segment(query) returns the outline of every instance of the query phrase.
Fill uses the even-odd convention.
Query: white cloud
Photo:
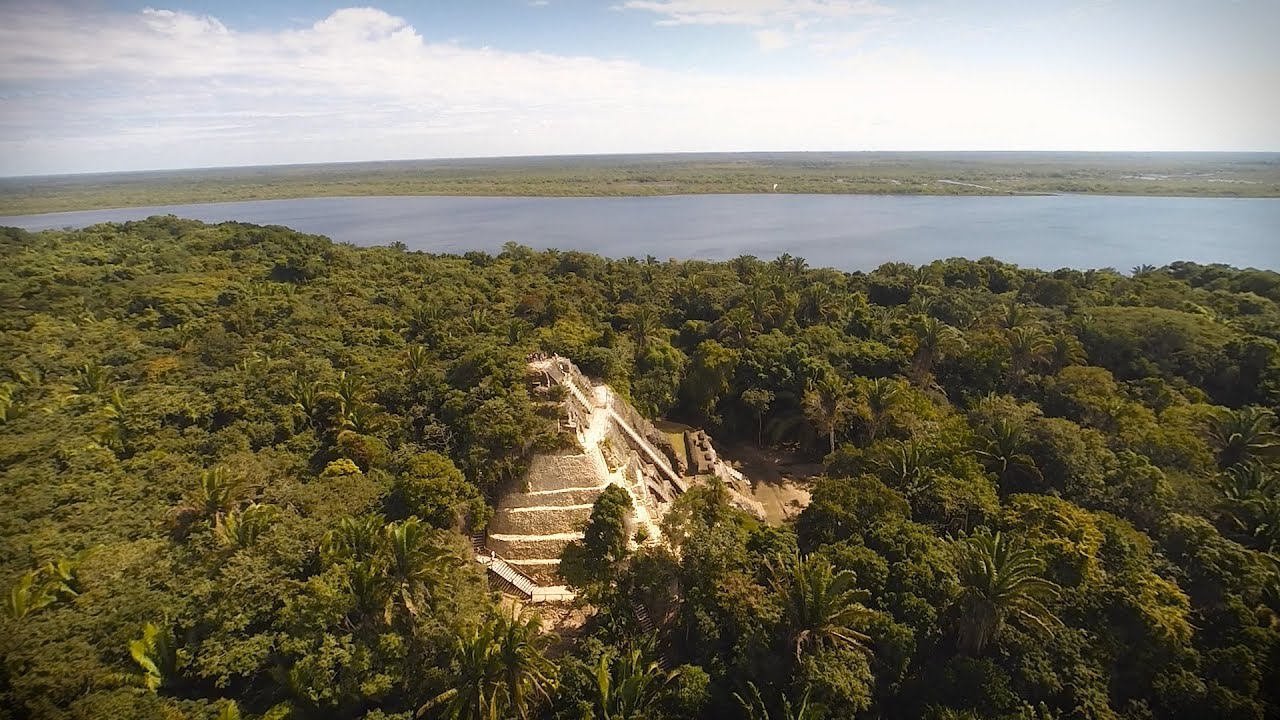
[[[861,46],[873,38],[886,35],[897,23],[908,22],[910,15],[874,0],[627,0],[617,7],[623,10],[649,13],[657,16],[656,24],[660,26],[735,26],[750,29],[758,50],[767,53],[793,47],[805,48],[819,55],[848,51]]]
[[[1228,88],[1207,72],[1157,83],[1139,74],[1114,72],[1101,76],[1016,65],[974,65],[917,51],[859,46],[856,37],[832,37],[844,50],[828,62],[761,75],[672,72],[637,63],[542,53],[518,53],[430,41],[405,20],[372,8],[341,9],[309,26],[277,31],[243,31],[210,17],[166,10],[88,15],[36,6],[11,9],[0,27],[0,174],[486,155],[741,150],[969,149],[1115,149],[1274,148],[1280,145],[1275,127],[1258,119],[1280,116],[1280,100],[1249,89],[1276,85],[1275,70],[1264,69]],[[833,3],[725,3],[761,13],[781,5],[845,12]],[[789,31],[758,27],[760,47],[777,48],[792,40]],[[715,2],[685,3],[709,13]],[[1200,110],[1208,98],[1216,112]]]
[[[815,18],[843,18],[892,15],[895,11],[889,7],[870,0],[627,0],[620,6],[625,9],[651,12],[661,16],[660,24],[752,25],[759,26],[810,21]]]
[[[771,30],[759,30],[754,33],[755,38],[759,47],[762,51],[769,52],[783,49],[787,47],[791,44],[791,37],[784,31],[769,29]]]

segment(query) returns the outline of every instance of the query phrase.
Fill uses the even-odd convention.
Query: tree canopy
[[[984,258],[848,273],[810,266],[801,258],[663,261],[506,246],[500,254],[429,255],[395,247],[358,248],[281,228],[160,218],[67,231],[0,231],[0,490],[0,590],[0,718],[689,718],[702,717],[1263,718],[1280,716],[1280,274],[1214,265],[1039,271]],[[583,623],[551,632],[555,620],[498,602],[465,538],[488,522],[497,494],[521,477],[532,455],[564,448],[557,410],[529,388],[525,358],[532,352],[561,352],[649,416],[706,427],[721,448],[738,442],[819,465],[810,504],[795,520],[771,526],[735,508],[719,482],[696,484],[662,517],[663,543],[626,524],[631,498],[619,487],[602,494],[562,570],[591,606]]]

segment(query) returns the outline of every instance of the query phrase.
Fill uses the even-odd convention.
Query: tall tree
[[[774,395],[770,390],[752,387],[743,392],[741,398],[744,404],[754,412],[757,420],[757,446],[761,447],[762,441],[763,415],[767,413],[774,400]]]
[[[828,439],[830,453],[835,451],[837,434],[843,427],[853,407],[853,399],[850,386],[832,371],[821,380],[813,383],[803,396],[804,415],[818,433]]]
[[[954,544],[958,574],[963,589],[959,607],[960,614],[957,638],[960,651],[974,655],[981,654],[990,643],[998,638],[1006,622],[1013,620],[1032,629],[1047,630],[1057,619],[1044,603],[1058,598],[1061,592],[1056,584],[1042,577],[1043,563],[1029,550],[998,532],[993,535],[984,529]]]
[[[1255,458],[1274,457],[1280,450],[1280,434],[1275,431],[1275,414],[1271,410],[1251,406],[1233,410],[1221,411],[1210,423],[1209,438],[1218,449],[1218,463],[1220,468],[1225,469]]]
[[[673,681],[679,677],[679,671],[664,671],[656,661],[645,662],[641,649],[635,648],[619,653],[605,651],[598,659],[594,674],[596,695],[594,708],[596,720],[639,720],[649,717],[668,690]]]
[[[661,339],[663,327],[660,310],[651,305],[638,305],[628,314],[627,319],[628,327],[638,351],[643,351],[656,339]]]
[[[868,443],[874,443],[883,430],[891,411],[902,401],[901,388],[898,382],[890,378],[876,378],[860,383],[861,411],[865,421]]]
[[[964,346],[963,336],[955,328],[932,317],[925,317],[912,324],[912,334],[915,344],[915,349],[912,360],[912,374],[917,383],[923,383],[930,377],[934,364],[939,360],[956,352]]]
[[[571,586],[586,590],[588,595],[601,599],[600,593],[616,574],[615,565],[627,556],[629,538],[625,524],[634,504],[628,492],[616,484],[610,484],[595,500],[582,540],[569,543],[563,551],[560,571]]]
[[[448,550],[431,542],[429,527],[414,516],[405,520],[385,526],[384,532],[388,558],[388,573],[395,584],[395,596],[411,615],[417,616],[443,578],[443,568],[458,561]]]
[[[862,596],[855,587],[856,576],[849,570],[835,571],[829,560],[817,555],[797,555],[776,557],[770,564],[770,580],[783,605],[783,622],[789,647],[798,663],[804,654],[813,652],[825,645],[866,651],[870,638],[859,630],[874,614],[860,602]]]
[[[556,664],[546,656],[546,649],[555,639],[554,635],[541,632],[541,622],[537,615],[514,611],[496,616],[468,635],[455,641],[454,660],[458,670],[452,687],[427,701],[417,712],[416,717],[438,716],[459,720],[496,720],[509,717],[528,718],[542,701],[549,701],[556,687]]]
[[[1010,354],[1010,382],[1015,385],[1021,382],[1030,369],[1034,366],[1048,361],[1053,350],[1053,345],[1038,325],[1021,325],[1005,331],[1005,338]]]
[[[995,474],[1000,491],[1005,494],[1020,489],[1028,489],[1018,483],[1025,481],[1035,482],[1041,480],[1041,474],[1033,459],[1026,453],[1027,443],[1022,425],[1001,417],[992,425],[982,428],[979,432],[976,453],[988,471]]]

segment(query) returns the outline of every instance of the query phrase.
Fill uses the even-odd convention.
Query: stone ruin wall
[[[662,454],[667,460],[670,467],[679,475],[686,475],[684,464],[681,460],[679,454],[675,451],[667,434],[658,430],[632,406],[614,393],[611,397],[611,409],[624,420],[645,440]]]

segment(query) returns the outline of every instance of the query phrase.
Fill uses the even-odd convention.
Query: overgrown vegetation
[[[1262,718],[1280,715],[1280,491],[1275,410],[1280,400],[1280,274],[1182,263],[1162,268],[1041,272],[985,260],[885,266],[867,274],[808,268],[802,259],[660,262],[508,247],[500,255],[432,256],[390,248],[357,249],[282,229],[166,218],[66,232],[0,231],[3,385],[0,395],[0,579],[7,594],[0,634],[0,718],[808,717],[1043,718]],[[683,496],[662,523],[678,549],[626,546],[625,498],[611,493],[597,506],[576,570],[597,612],[574,638],[549,635],[533,615],[498,607],[463,539],[486,521],[497,485],[520,474],[530,453],[559,446],[554,419],[527,393],[524,357],[535,350],[563,353],[649,413],[708,427],[715,436],[805,453],[825,463],[810,505],[791,526],[767,527],[730,506],[723,487],[702,485]]]

